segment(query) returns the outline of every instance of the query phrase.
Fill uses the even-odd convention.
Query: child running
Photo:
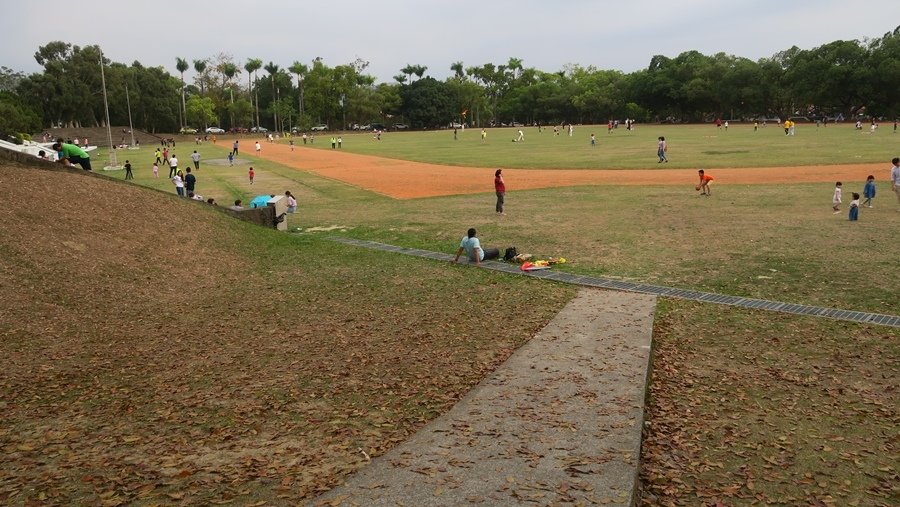
[[[255,172],[252,166],[249,169],[248,173],[249,181],[251,185],[254,183]]]
[[[156,178],[160,177],[158,176],[159,170],[158,163],[154,163],[152,166],[152,171],[155,178]]]

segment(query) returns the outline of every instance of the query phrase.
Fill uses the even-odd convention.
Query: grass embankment
[[[8,203],[28,203],[37,194],[51,207],[9,206],[0,213],[0,283],[5,289],[0,315],[0,355],[5,373],[0,378],[0,503],[100,504],[104,505],[278,501],[296,502],[326,488],[366,462],[365,454],[380,454],[452,404],[555,314],[573,293],[570,288],[339,245],[317,239],[276,233],[230,219],[203,205],[94,178],[23,168],[0,167],[3,198]]]
[[[897,136],[887,129],[871,134],[867,131],[856,131],[850,123],[817,128],[814,124],[798,124],[795,136],[785,136],[783,129],[773,125],[754,131],[752,124],[735,124],[727,130],[710,125],[686,125],[682,126],[639,124],[631,133],[620,127],[608,135],[606,125],[576,126],[572,138],[565,133],[554,136],[551,129],[544,128],[540,134],[536,127],[524,127],[525,143],[512,143],[519,129],[509,128],[487,129],[487,143],[481,144],[480,129],[465,129],[454,142],[452,130],[417,132],[390,132],[383,134],[381,141],[374,141],[369,133],[343,135],[343,150],[353,152],[399,159],[460,166],[548,169],[561,168],[592,169],[596,168],[629,169],[654,167],[677,168],[772,167],[880,162],[887,164],[896,153]],[[669,163],[657,166],[656,148],[658,136],[664,136],[669,144]],[[314,148],[330,149],[330,135],[317,136]],[[590,133],[596,134],[596,148],[590,145]]]

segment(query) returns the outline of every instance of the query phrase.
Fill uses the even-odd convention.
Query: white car
[[[327,131],[329,127],[325,124],[321,124],[316,126],[311,127],[310,131]]]
[[[209,127],[204,130],[208,134],[224,134],[225,130],[219,127]]]

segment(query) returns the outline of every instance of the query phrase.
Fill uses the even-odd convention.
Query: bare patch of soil
[[[401,199],[492,192],[494,168],[456,167],[384,158],[338,151],[332,151],[298,147],[293,152],[288,145],[261,142],[263,146],[261,157],[291,167],[311,172],[394,198]],[[503,168],[508,190],[522,190],[587,185],[679,185],[694,186],[698,175],[694,169],[597,170],[565,169],[544,170]],[[848,164],[844,165],[753,168],[721,168],[706,171],[714,176],[717,184],[758,184],[820,182],[845,180],[864,181],[867,175],[884,168],[882,164]]]

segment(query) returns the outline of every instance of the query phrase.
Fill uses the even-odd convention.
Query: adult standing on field
[[[89,154],[78,146],[60,141],[57,141],[52,147],[57,153],[58,161],[67,167],[71,167],[76,164],[81,166],[84,170],[88,171],[92,170]]]
[[[199,171],[200,165],[200,161],[201,157],[199,153],[198,153],[195,149],[191,155],[191,158],[193,162],[194,168]]]
[[[893,166],[891,172],[891,177],[892,189],[896,194],[898,199],[898,203],[900,203],[900,158],[896,157],[892,159]]]
[[[169,176],[171,178],[178,173],[178,161],[177,157],[173,153],[171,157],[168,161],[170,167],[170,171]]]
[[[186,170],[186,174],[184,177],[184,183],[186,191],[189,194],[194,193],[196,184],[196,178],[194,174],[192,174],[190,166]]]
[[[239,142],[240,141],[236,140],[233,143],[232,155],[237,156],[239,153]]]
[[[494,185],[497,198],[496,203],[496,213],[502,215],[504,214],[505,191],[506,191],[505,184],[504,180],[502,176],[502,169],[497,169],[495,173]]]

